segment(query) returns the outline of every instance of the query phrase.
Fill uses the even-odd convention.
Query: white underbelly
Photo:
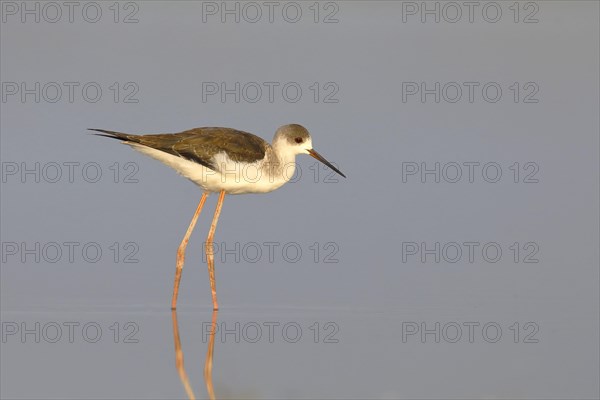
[[[288,181],[294,173],[294,167],[290,166],[286,171],[285,176],[277,177],[267,174],[262,170],[260,162],[249,164],[235,163],[223,154],[219,154],[214,159],[222,172],[218,172],[197,163],[145,146],[129,142],[124,142],[136,150],[158,160],[174,169],[180,174],[207,191],[216,192],[224,190],[229,194],[260,193],[267,193],[280,187]]]

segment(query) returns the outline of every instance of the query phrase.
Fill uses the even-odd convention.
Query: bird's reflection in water
[[[214,345],[216,329],[217,316],[218,312],[217,310],[213,310],[212,317],[211,328],[207,350],[204,372],[204,377],[208,394],[210,399],[214,400],[215,398],[212,379],[212,371],[213,359]]]
[[[181,346],[176,310],[172,310],[172,320],[175,350],[175,354],[176,368],[189,399],[194,399],[196,398],[190,385],[188,376],[185,369],[183,352]],[[212,400],[216,399],[212,381],[212,372],[214,345],[218,310],[213,310],[212,316],[211,331],[210,331],[206,357],[204,372],[204,378],[209,398]]]

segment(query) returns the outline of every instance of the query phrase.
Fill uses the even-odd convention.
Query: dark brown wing
[[[251,163],[264,158],[267,144],[263,139],[250,133],[229,128],[213,127],[197,128],[174,134],[134,135],[98,129],[90,129],[101,133],[105,136],[150,147],[198,163],[214,170],[219,170],[214,161],[214,156],[219,153],[224,152],[234,161]]]

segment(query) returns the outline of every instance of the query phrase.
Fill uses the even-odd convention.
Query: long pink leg
[[[225,195],[225,191],[221,189],[220,193],[212,223],[209,232],[206,242],[206,250],[208,269],[211,288],[212,294],[213,306],[213,310],[218,310],[218,305],[216,293],[216,287],[214,265],[214,258],[213,241],[214,235]]]
[[[176,270],[174,284],[174,288],[173,292],[171,309],[175,311],[176,307],[178,294],[180,281],[185,258],[185,251],[191,234],[195,226],[197,219],[200,214],[206,200],[208,193],[204,192],[183,239],[177,250],[176,266]]]

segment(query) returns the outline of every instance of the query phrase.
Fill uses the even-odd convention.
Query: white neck
[[[271,176],[276,180],[280,180],[284,183],[290,180],[294,174],[295,170],[295,159],[297,154],[297,150],[279,141],[275,141],[273,146],[267,149],[263,171]]]

